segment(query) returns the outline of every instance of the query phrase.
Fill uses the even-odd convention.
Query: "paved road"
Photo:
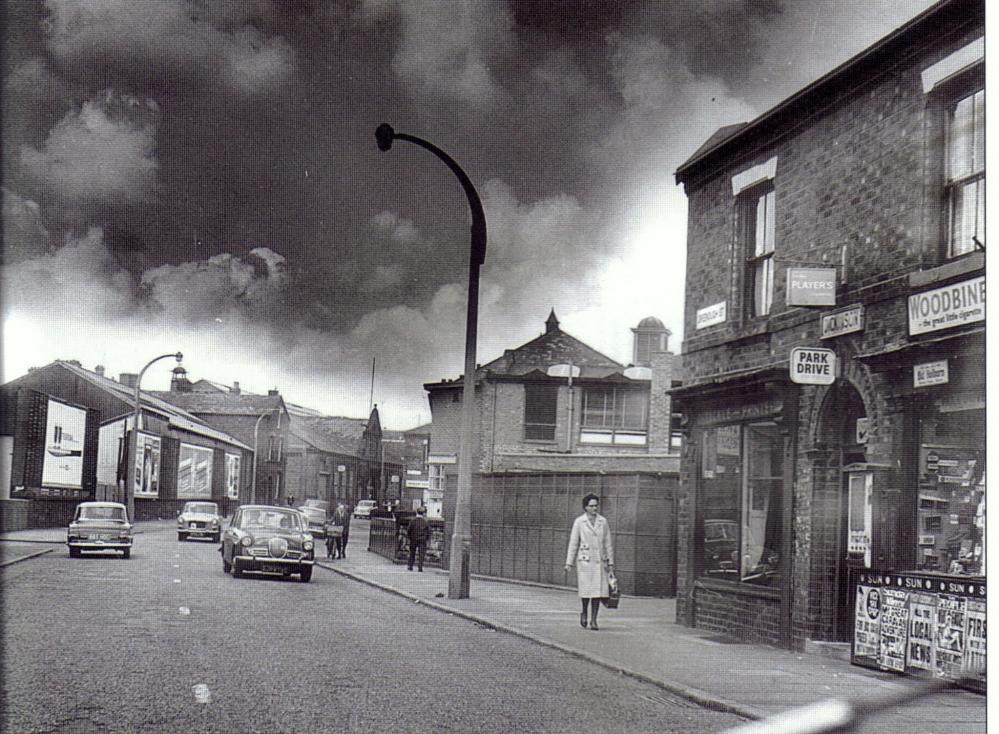
[[[715,732],[739,722],[733,715],[707,711],[654,687],[547,648],[452,617],[317,568],[311,583],[264,577],[236,579],[223,573],[216,544],[201,541],[177,542],[175,531],[164,529],[139,535],[131,560],[114,555],[70,559],[63,545],[43,555],[0,569],[3,598],[3,710],[0,730],[7,732],[434,732]]]

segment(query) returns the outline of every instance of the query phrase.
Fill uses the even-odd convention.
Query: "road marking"
[[[197,684],[191,687],[194,694],[195,700],[198,703],[211,703],[211,694],[207,685],[203,684]]]
[[[175,568],[179,568],[181,566],[178,564],[173,564],[174,569]]]
[[[191,612],[189,608],[184,606],[180,606],[178,611],[182,616],[186,616],[191,614]]]
[[[181,579],[173,579],[173,583],[181,583]]]

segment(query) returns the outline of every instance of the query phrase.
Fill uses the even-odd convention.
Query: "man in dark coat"
[[[334,546],[334,558],[345,558],[345,553],[349,535],[349,530],[351,517],[351,513],[347,511],[345,505],[341,503],[337,507],[333,515],[328,524],[329,525],[328,532],[333,540]],[[341,528],[339,535],[332,535],[331,529],[337,527]]]
[[[430,527],[426,517],[426,508],[421,506],[417,511],[417,515],[411,519],[408,527],[409,553],[408,570],[413,571],[414,557],[418,562],[418,570],[422,573],[427,541],[430,536]]]

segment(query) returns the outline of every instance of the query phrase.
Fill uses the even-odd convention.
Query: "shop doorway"
[[[834,549],[829,560],[834,581],[833,598],[835,609],[827,629],[828,639],[845,643],[852,639],[854,613],[852,591],[852,581],[857,570],[869,563],[871,538],[870,515],[866,504],[871,498],[869,477],[846,468],[865,464],[869,421],[862,397],[851,383],[841,380],[833,385],[823,403],[820,438],[827,451],[826,456],[827,466],[825,487],[816,487],[818,491],[827,493],[829,510],[836,517],[826,516],[831,525],[823,530]]]

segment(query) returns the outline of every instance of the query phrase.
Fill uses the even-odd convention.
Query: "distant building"
[[[103,366],[87,371],[78,362],[59,360],[0,386],[0,453],[5,459],[0,465],[0,505],[3,509],[3,529],[65,525],[78,501],[99,499],[125,502],[124,487],[132,486],[136,519],[172,518],[185,500],[200,499],[216,501],[224,510],[248,499],[252,450],[244,441],[145,391],[139,391],[140,421],[136,452],[131,437],[135,411],[135,374],[124,373],[119,382],[105,376]]]

